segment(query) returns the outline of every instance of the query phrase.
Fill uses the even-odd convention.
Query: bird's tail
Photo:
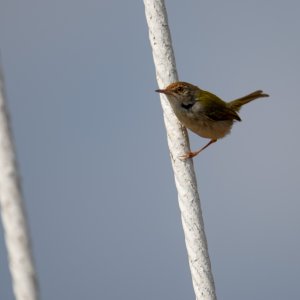
[[[263,92],[262,90],[258,90],[245,96],[232,101],[228,102],[228,106],[235,111],[238,112],[243,105],[254,100],[258,98],[269,97],[269,95],[264,93]]]

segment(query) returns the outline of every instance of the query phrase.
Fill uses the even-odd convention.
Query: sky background
[[[6,82],[7,101],[10,110],[35,258],[43,300],[64,299],[138,300],[169,299],[194,299],[179,211],[159,98],[155,91],[157,85],[142,1],[76,0],[28,1],[0,0],[0,47]],[[300,208],[299,153],[300,77],[299,0],[205,1],[166,1],[179,77],[215,93],[225,100],[230,100],[262,88],[271,98],[256,101],[243,108],[240,115],[244,121],[235,125],[230,136],[213,145],[194,159],[210,255],[218,300],[265,300],[300,299]],[[0,233],[0,299],[13,300],[2,227]],[[192,149],[197,149],[208,141],[191,134]]]

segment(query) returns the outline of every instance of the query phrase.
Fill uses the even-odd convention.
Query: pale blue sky
[[[1,0],[0,19],[0,46],[5,74],[8,100],[21,171],[26,204],[43,300],[70,299],[74,300],[89,299],[113,300],[194,299],[177,200],[158,95],[154,91],[157,87],[142,1],[72,1],[68,0],[34,1]],[[181,80],[188,81],[217,94],[225,100],[230,100],[261,88],[271,96],[248,105],[239,113],[244,122],[236,124],[230,136],[213,145],[194,160],[218,300],[265,300],[300,299],[300,247],[299,116],[300,112],[299,85],[300,72],[299,1],[194,1],[166,1],[179,76]],[[0,299],[13,300],[2,229],[0,239]],[[191,134],[193,150],[208,142]]]

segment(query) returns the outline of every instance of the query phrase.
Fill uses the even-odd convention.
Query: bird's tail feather
[[[258,90],[245,96],[232,101],[228,102],[228,106],[235,111],[238,112],[243,105],[248,103],[258,98],[269,97],[269,95],[264,93],[263,92],[262,90]]]

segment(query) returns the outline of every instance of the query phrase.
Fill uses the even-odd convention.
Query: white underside
[[[203,115],[197,113],[197,117],[192,113],[180,110],[181,111],[177,111],[176,115],[182,124],[189,129],[200,136],[204,138],[215,139],[220,139],[224,137],[230,133],[233,122],[232,120],[219,121],[215,121],[210,119]]]

